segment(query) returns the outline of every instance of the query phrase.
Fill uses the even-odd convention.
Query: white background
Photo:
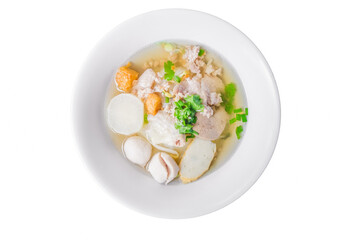
[[[200,239],[360,239],[360,9],[356,1],[186,1],[133,1],[6,1],[0,0],[0,110],[0,239]],[[230,205],[214,213],[193,219],[171,220],[152,218],[127,209],[110,196],[98,183],[88,170],[80,156],[74,137],[71,109],[77,74],[88,53],[100,38],[118,24],[131,17],[151,10],[170,7],[192,8],[213,14],[235,25],[254,41],[269,62],[278,84],[282,106],[282,123],[279,141],[271,162],[258,182],[242,197]]]

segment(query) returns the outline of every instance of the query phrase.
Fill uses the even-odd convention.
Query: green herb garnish
[[[247,119],[246,114],[243,114],[241,115],[242,119],[243,122],[247,122]]]
[[[190,103],[192,108],[196,110],[196,111],[200,111],[204,109],[204,106],[202,105],[202,101],[199,95],[190,95],[186,97],[185,98],[186,102]]]
[[[224,105],[225,107],[225,111],[229,114],[232,112],[234,107],[232,103],[228,102],[227,101]]]
[[[173,70],[174,64],[170,61],[168,61],[164,63],[164,71],[165,73],[164,78],[168,81],[174,80],[173,79],[175,75],[175,71]]]
[[[245,114],[242,110],[242,108],[239,108],[234,110],[235,116],[236,117],[229,120],[230,124],[232,124],[236,122],[237,121],[247,122],[247,118],[248,108],[245,108]],[[236,135],[239,140],[241,136],[241,134],[242,130],[243,132],[243,128],[241,125],[236,128]]]
[[[225,107],[225,111],[229,114],[231,114],[232,113],[234,108],[233,104],[236,91],[236,86],[234,83],[230,83],[225,86],[225,93],[221,95],[223,103],[221,104]]]
[[[222,99],[222,106],[224,106],[226,112],[229,114],[235,113],[235,117],[229,120],[229,123],[232,124],[236,122],[237,121],[247,122],[248,108],[245,108],[245,113],[243,112],[243,108],[240,108],[234,109],[234,100],[236,92],[236,86],[234,83],[230,83],[225,86],[225,92],[221,95]],[[239,140],[241,136],[241,134],[242,130],[243,132],[243,128],[241,125],[236,128],[236,135]]]
[[[236,118],[237,121],[247,122],[247,119],[246,114],[236,114],[235,118]]]
[[[185,126],[180,123],[181,124],[177,123],[179,124],[175,124],[175,128],[178,129],[180,134],[199,134],[191,128],[193,128],[194,127],[190,124],[185,125]]]
[[[236,129],[236,135],[239,140],[241,137],[241,132],[243,131],[243,127],[242,126],[238,126]]]
[[[199,56],[200,56],[204,55],[205,51],[204,49],[200,49],[198,55]]]
[[[147,120],[148,114],[146,113],[144,113],[144,122],[147,123],[148,123],[148,118]]]
[[[237,108],[239,109],[236,109],[232,112],[236,113],[239,113],[243,111],[242,108]]]
[[[169,97],[165,97],[165,103],[169,103]]]
[[[193,134],[189,135],[186,136],[186,141],[190,138],[195,138],[195,135]]]
[[[229,120],[229,123],[232,124],[236,122],[238,120],[235,118],[233,118]]]
[[[175,76],[174,80],[179,83],[181,82],[181,78],[179,76]]]
[[[194,138],[196,133],[197,136],[198,134],[197,132],[193,130],[193,127],[197,120],[196,113],[203,110],[204,106],[202,105],[202,101],[199,95],[189,95],[184,99],[185,101],[181,100],[174,102],[175,106],[174,115],[176,119],[175,127],[179,132],[181,134],[186,134],[186,142],[188,138]]]
[[[248,115],[248,108],[245,108],[245,114]]]
[[[236,85],[233,83],[229,83],[231,84],[227,84],[225,87],[225,93],[228,98],[234,98],[236,91]]]

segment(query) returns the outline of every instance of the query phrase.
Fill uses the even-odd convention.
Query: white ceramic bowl
[[[280,104],[276,84],[272,73],[265,59],[253,43],[241,32],[230,24],[214,16],[197,11],[177,9],[169,9],[150,12],[133,18],[121,24],[109,33],[98,43],[89,56],[81,71],[75,99],[75,106],[74,110],[76,135],[86,163],[99,180],[115,197],[128,206],[143,213],[154,216],[168,218],[187,218],[203,215],[219,209],[234,201],[247,191],[255,182],[263,172],[271,157],[277,141],[280,124]],[[152,43],[169,39],[176,39],[197,42],[213,49],[230,63],[242,81],[246,96],[249,110],[247,128],[241,142],[230,159],[215,171],[190,184],[171,184],[167,186],[159,184],[128,161],[123,158],[110,139],[104,117],[104,101],[109,83],[116,68],[123,63],[137,51]]]

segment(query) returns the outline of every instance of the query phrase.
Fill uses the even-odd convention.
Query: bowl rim
[[[174,8],[170,9],[164,9],[147,12],[127,20],[120,24],[102,38],[92,50],[83,65],[79,74],[78,79],[79,79],[74,98],[74,109],[73,107],[74,124],[77,141],[78,142],[86,164],[91,171],[97,178],[102,185],[107,189],[119,200],[127,206],[135,210],[151,216],[166,218],[186,218],[199,216],[213,212],[226,206],[234,201],[244,194],[259,178],[267,166],[275,150],[280,131],[281,119],[281,113],[280,98],[277,86],[272,72],[266,60],[260,51],[249,38],[233,25],[217,17],[207,13],[194,10]],[[271,100],[273,105],[272,114],[273,121],[272,127],[271,142],[266,154],[266,158],[258,168],[256,173],[242,188],[235,191],[220,202],[214,204],[199,211],[195,209],[192,211],[186,211],[185,214],[170,212],[172,211],[164,212],[150,211],[148,207],[144,207],[132,204],[124,195],[114,193],[113,186],[109,186],[98,171],[97,166],[86,160],[89,159],[88,146],[85,147],[83,134],[84,132],[83,122],[79,119],[83,120],[82,111],[77,111],[84,106],[83,98],[81,101],[79,95],[82,95],[84,78],[88,75],[89,67],[93,65],[92,60],[95,56],[99,56],[99,49],[103,47],[105,42],[125,26],[130,26],[139,21],[150,20],[160,15],[165,16],[173,16],[177,14],[191,16],[195,19],[204,19],[203,22],[210,19],[214,22],[223,27],[232,28],[232,34],[236,34],[241,37],[244,42],[255,52],[264,72],[264,74],[267,78],[268,88],[272,90],[273,96]],[[248,98],[248,93],[244,85],[245,94]]]

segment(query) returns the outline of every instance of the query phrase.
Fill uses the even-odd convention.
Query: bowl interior
[[[181,39],[165,39],[159,42],[152,43],[148,46],[143,47],[133,54],[123,62],[118,64],[118,67],[123,66],[130,62],[132,63],[132,68],[134,68],[141,74],[145,69],[142,67],[145,62],[154,59],[165,57],[162,52],[161,42],[174,43],[185,46],[188,45],[198,45],[207,50],[207,60],[212,59],[214,64],[222,67],[222,79],[226,79],[228,84],[231,82],[236,83],[237,89],[235,99],[236,107],[246,107],[247,105],[246,95],[242,83],[233,66],[219,53],[214,49],[202,43]],[[221,152],[218,152],[217,157],[213,160],[209,169],[202,177],[203,178],[215,171],[230,159],[238,145],[241,144],[242,138],[238,141],[234,135],[230,138],[229,138],[223,143]],[[106,116],[107,112],[106,109],[112,98],[119,94],[119,92],[112,78],[108,80],[109,84],[106,97],[105,98],[104,108],[105,122],[107,118]],[[118,150],[122,152],[121,146],[126,136],[120,136],[112,131],[108,131],[110,136]],[[182,184],[179,178],[177,178],[169,184]],[[143,175],[145,170],[142,168],[137,168]],[[244,131],[242,135],[246,134],[246,124],[243,125]],[[117,68],[113,71],[115,76]],[[232,129],[232,133],[236,130]],[[147,175],[151,178],[150,174]],[[157,56],[154,58],[154,54]],[[135,65],[133,64],[135,59]],[[231,127],[235,127],[235,125]]]

